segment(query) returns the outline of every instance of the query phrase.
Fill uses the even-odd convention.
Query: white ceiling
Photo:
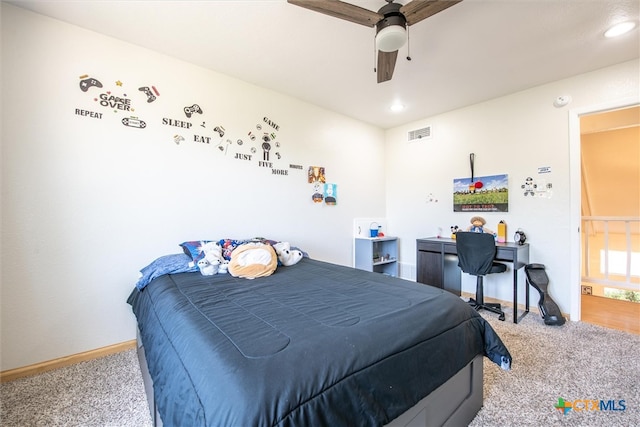
[[[385,129],[546,83],[640,57],[640,32],[638,28],[617,39],[605,39],[603,33],[611,24],[628,20],[639,21],[640,0],[467,0],[410,27],[410,61],[406,60],[406,46],[400,50],[393,80],[377,85],[374,70],[374,29],[287,4],[286,0],[140,1],[57,0],[8,2],[33,11],[168,55],[344,114]],[[382,0],[349,0],[354,4],[376,11],[386,3]],[[388,109],[395,100],[407,106],[403,112],[393,113]]]

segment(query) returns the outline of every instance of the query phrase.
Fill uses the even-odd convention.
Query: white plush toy
[[[222,253],[222,248],[220,244],[216,241],[212,241],[202,245],[199,250],[205,254],[205,259],[211,263],[217,261],[220,265],[224,260]]]
[[[214,260],[211,262],[205,258],[198,260],[197,265],[202,275],[206,276],[218,274],[220,263],[218,260]]]
[[[303,253],[299,250],[290,248],[290,244],[287,242],[279,242],[274,245],[274,250],[275,250],[279,260],[283,266],[291,266],[299,262],[303,257]]]
[[[218,274],[224,274],[228,273],[228,271],[229,261],[225,259],[223,262],[221,262],[218,268]]]
[[[200,271],[204,275],[214,275],[219,271],[219,267],[225,260],[222,255],[222,246],[216,241],[206,243],[202,242],[198,249],[202,255],[204,253],[204,257],[198,260],[197,263],[191,262],[190,261],[189,266],[197,265]]]

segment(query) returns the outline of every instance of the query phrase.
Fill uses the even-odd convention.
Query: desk
[[[441,288],[460,296],[461,292],[461,272],[458,266],[456,240],[448,238],[441,238],[432,237],[417,239],[417,252],[416,256],[417,282]],[[519,245],[512,242],[506,243],[496,243],[497,250],[495,260],[513,263],[513,322],[518,323],[529,311],[529,285],[525,286],[526,290],[525,310],[519,318],[517,305],[518,295],[517,288],[518,280],[518,271],[529,263],[529,244]]]

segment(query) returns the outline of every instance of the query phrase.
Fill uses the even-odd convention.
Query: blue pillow
[[[141,276],[136,284],[136,288],[140,290],[144,289],[152,280],[162,275],[187,272],[194,272],[198,271],[198,267],[196,265],[190,266],[191,261],[191,257],[183,253],[179,254],[166,255],[158,258],[152,262],[152,263],[140,270]]]
[[[195,265],[200,259],[204,258],[204,254],[200,248],[204,245],[213,241],[214,240],[200,240],[196,241],[188,241],[184,242],[179,245],[183,249],[184,253],[190,257]]]

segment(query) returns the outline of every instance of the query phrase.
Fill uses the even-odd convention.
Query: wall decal
[[[263,121],[277,131],[279,131],[279,125],[278,125],[267,117],[265,116],[263,119]]]
[[[336,205],[337,203],[337,184],[327,183],[324,186],[324,199],[326,204],[329,205]]]
[[[283,129],[280,123],[268,115],[262,115],[245,135],[237,135],[233,129],[226,129],[220,124],[215,124],[220,118],[208,117],[205,112],[209,108],[198,103],[178,106],[183,113],[161,117],[158,113],[152,120],[135,112],[137,107],[144,109],[145,115],[151,114],[160,98],[160,92],[156,86],[143,82],[138,82],[128,86],[124,78],[108,79],[113,87],[103,86],[101,79],[83,73],[80,77],[79,87],[82,92],[89,94],[94,105],[110,109],[115,113],[125,112],[125,116],[116,120],[124,126],[141,129],[159,125],[174,128],[166,134],[167,139],[180,147],[186,140],[202,146],[218,147],[212,152],[240,161],[252,163],[261,168],[268,169],[272,175],[288,176],[291,169],[304,172],[304,166],[284,162],[290,162],[286,155],[286,150],[279,138]],[[98,109],[87,106],[86,103],[75,108],[74,114],[80,117],[105,120],[110,117]],[[324,168],[319,168],[309,172],[320,185],[325,183]],[[135,88],[133,92],[141,94],[132,98],[122,91],[126,87]],[[324,201],[323,187],[319,186],[317,192]],[[197,124],[200,131],[195,131]],[[333,186],[330,191],[337,189]]]
[[[325,173],[325,169],[324,167],[314,166],[310,166],[308,170],[308,182],[311,183],[319,182],[324,183],[326,182]]]
[[[312,201],[315,203],[320,203],[322,202],[324,197],[322,193],[320,191],[320,184],[316,182],[313,187],[314,191],[314,192],[312,196]]]
[[[167,118],[162,118],[161,124],[165,125],[188,129],[192,127],[192,124],[189,122]]]
[[[96,112],[77,108],[75,110],[75,114],[78,115],[93,118],[102,119],[102,117],[103,113]]]
[[[527,177],[524,184],[521,185],[521,188],[524,189],[524,196],[532,196],[535,194],[534,192],[537,186],[532,177]]]
[[[265,161],[269,161],[269,151],[271,150],[271,146],[270,141],[271,141],[270,137],[268,133],[264,133],[262,137],[263,142],[261,146],[263,151],[263,160]]]
[[[474,185],[469,184],[473,181],[469,178],[464,178],[454,179],[453,207],[455,212],[508,212],[508,175],[494,175],[481,177],[477,177],[476,180],[484,184],[479,188]]]
[[[80,88],[83,92],[87,92],[91,87],[95,87],[102,88],[103,86],[101,82],[96,79],[92,78],[88,78],[88,76],[85,75],[80,78],[87,77],[82,80],[81,80],[79,84]]]
[[[308,169],[307,179],[308,183],[313,184],[313,193],[311,197],[313,202],[319,204],[324,200],[324,195],[325,189],[323,185],[326,181],[325,174],[325,168],[318,166],[310,166]]]
[[[146,96],[147,94],[147,103],[150,103],[156,100],[157,98],[148,86],[142,86],[144,87],[140,87],[138,90],[143,92]]]
[[[197,142],[206,144],[210,144],[211,141],[211,137],[207,136],[194,134],[193,137],[194,142]]]
[[[198,104],[192,104],[194,105],[184,107],[184,109],[183,110],[187,118],[191,118],[191,117],[194,112],[199,114],[203,114],[202,110]]]
[[[552,187],[553,187],[551,183],[547,183],[546,180],[542,179],[535,180],[531,177],[526,177],[524,184],[521,185],[521,189],[524,189],[523,194],[526,198],[528,196],[542,198],[551,198],[553,194]],[[540,173],[550,173],[545,171]]]
[[[217,132],[221,139],[225,134],[225,128],[221,126],[217,126],[214,128],[214,132]]]
[[[228,148],[232,143],[233,142],[229,139],[227,139],[225,143],[227,145],[223,145],[223,144],[222,140],[218,145],[219,150],[224,152],[226,156]]]
[[[141,121],[138,117],[132,116],[128,117],[126,117],[121,120],[123,125],[130,127],[133,127],[143,129],[146,127],[146,123],[142,120]]]
[[[131,105],[131,99],[127,98],[126,94],[119,96],[113,95],[111,91],[107,91],[106,93],[101,93],[99,96],[98,101],[101,106],[106,107],[113,108],[115,113],[119,110],[124,111],[134,111]]]

